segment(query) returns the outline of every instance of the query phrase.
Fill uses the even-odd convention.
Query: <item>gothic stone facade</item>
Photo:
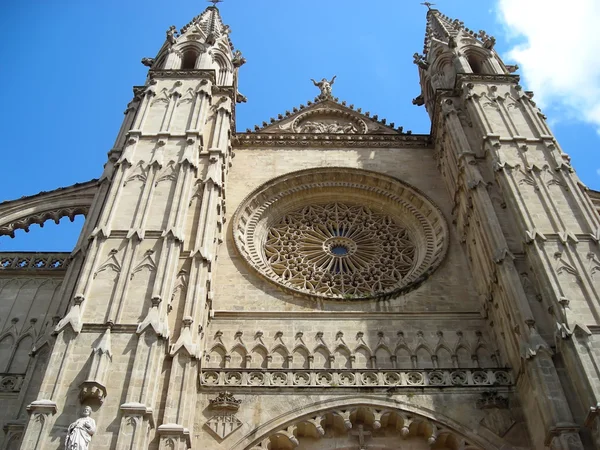
[[[83,405],[91,406],[98,429],[91,442],[91,449],[336,449],[600,449],[600,248],[599,194],[582,186],[535,104],[494,50],[494,40],[484,33],[474,34],[435,10],[428,11],[425,53],[415,56],[423,91],[414,103],[427,109],[432,121],[432,135],[411,135],[332,96],[330,79],[319,82],[320,96],[244,134],[234,130],[235,103],[246,100],[237,91],[238,71],[246,60],[232,46],[217,9],[211,6],[177,33],[173,26],[156,58],[143,60],[150,70],[146,85],[137,87],[100,179],[0,205],[0,233],[8,235],[31,224],[84,213],[87,220],[72,254],[0,254],[0,414],[2,450],[61,449],[68,425],[78,418]]]

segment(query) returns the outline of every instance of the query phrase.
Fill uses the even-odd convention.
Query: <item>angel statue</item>
[[[65,444],[65,450],[88,450],[91,439],[96,430],[96,423],[90,416],[92,411],[91,407],[85,405],[81,417],[71,424],[69,425]]]
[[[336,76],[335,76],[329,81],[325,78],[324,78],[319,82],[318,82],[313,79],[310,80],[313,81],[314,85],[320,89],[321,93],[319,97],[324,98],[330,98],[332,95],[332,85],[333,85],[336,78]]]

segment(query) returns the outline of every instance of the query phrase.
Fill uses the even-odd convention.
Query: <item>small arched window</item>
[[[191,49],[187,49],[183,54],[182,60],[181,69],[194,69],[195,67],[198,56],[198,54],[195,50]]]
[[[473,73],[478,74],[482,74],[484,73],[484,69],[483,64],[480,58],[476,55],[471,54],[467,56],[467,59]]]

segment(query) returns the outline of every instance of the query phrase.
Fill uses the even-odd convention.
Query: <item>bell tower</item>
[[[155,58],[144,58],[141,62],[149,68],[146,84],[137,87],[99,182],[99,187],[63,284],[63,317],[53,330],[54,348],[37,399],[28,406],[30,416],[21,449],[39,450],[62,440],[66,427],[75,420],[82,405],[91,406],[95,420],[108,426],[99,427],[94,439],[100,447],[102,441],[111,442],[106,448],[146,450],[152,440],[158,448],[189,449],[195,413],[196,374],[206,322],[211,310],[213,263],[223,230],[224,188],[232,155],[230,138],[234,130],[235,102],[244,99],[237,92],[238,69],[246,62],[239,51],[235,51],[229,38],[230,28],[223,24],[216,2],[180,30],[170,26],[164,43]]]
[[[600,310],[598,278],[594,276],[599,260],[600,221],[589,196],[549,128],[531,93],[521,88],[515,66],[505,65],[494,49],[495,39],[482,31],[474,33],[457,20],[452,20],[433,8],[428,11],[424,55],[415,54],[415,62],[419,68],[421,93],[413,103],[425,106],[432,120],[432,138],[438,167],[453,202],[453,222],[470,262],[482,308],[504,358],[519,374],[517,386],[535,448],[576,449],[600,447],[598,408],[600,385],[597,381],[600,355],[597,330]]]

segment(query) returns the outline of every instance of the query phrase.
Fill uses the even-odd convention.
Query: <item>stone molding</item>
[[[11,271],[62,271],[66,269],[69,263],[69,253],[61,252],[62,253],[30,252],[26,252],[10,253],[0,252],[0,274],[2,270]]]
[[[211,69],[180,70],[164,69],[151,69],[148,73],[150,79],[173,78],[178,79],[195,78],[206,79],[210,80],[213,84],[216,83],[216,75],[215,70]]]
[[[247,369],[206,369],[199,374],[200,385],[204,388],[215,387],[232,389],[237,387],[300,388],[388,388],[400,389],[425,388],[433,388],[437,389],[446,387],[463,388],[477,388],[495,386],[511,386],[515,383],[510,369],[437,369],[415,370],[337,370],[281,369],[277,370]]]
[[[376,135],[348,134],[344,135],[338,134],[304,134],[250,133],[237,133],[233,139],[233,146],[246,148],[251,147],[297,147],[356,148],[399,148],[419,148],[428,149],[432,147],[430,135]]]
[[[359,299],[382,299],[391,298],[415,288],[428,278],[445,257],[448,244],[448,229],[442,213],[427,197],[415,188],[394,178],[379,173],[349,168],[329,167],[294,172],[274,179],[262,185],[243,200],[233,217],[233,237],[237,249],[249,265],[263,277],[285,290],[311,298],[343,299],[341,295],[326,295],[305,289],[300,289],[276,275],[267,262],[262,246],[268,231],[285,213],[302,205],[336,201],[352,201],[358,205],[368,204],[402,217],[402,225],[407,229],[419,251],[419,259],[412,269],[394,289],[367,296]]]

